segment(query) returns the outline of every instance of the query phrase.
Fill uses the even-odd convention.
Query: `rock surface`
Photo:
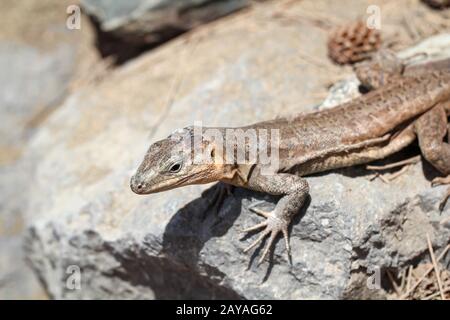
[[[62,102],[73,86],[73,80],[82,75],[78,58],[83,57],[83,66],[89,63],[97,56],[90,45],[88,22],[83,20],[83,32],[67,30],[66,25],[66,8],[74,2],[67,0],[45,0],[33,2],[21,2],[10,0],[3,0],[0,5],[0,189],[0,299],[43,299],[47,297],[32,271],[25,263],[23,249],[23,233],[26,223],[23,214],[27,206],[28,193],[33,192],[32,168],[35,164],[32,158],[23,159],[22,155],[27,143],[45,120]],[[93,73],[90,67],[89,74]]]
[[[21,251],[22,241],[23,212],[26,206],[26,189],[29,184],[29,176],[22,163],[19,159],[24,145],[33,134],[40,118],[44,118],[47,113],[60,103],[67,89],[74,63],[73,50],[69,45],[62,45],[49,52],[41,52],[36,48],[16,43],[0,42],[0,108],[0,116],[2,123],[0,130],[0,246],[1,256],[8,258],[0,262],[0,291],[0,297],[25,297],[30,290],[30,280],[33,276],[23,262],[23,255]]]
[[[311,110],[316,101],[310,96],[323,86],[317,67],[298,57],[298,45],[311,56],[326,56],[325,34],[318,29],[303,29],[302,25],[281,24],[255,9],[248,14],[225,18],[221,23],[179,39],[117,69],[104,81],[73,93],[45,124],[31,142],[25,157],[37,164],[34,170],[33,191],[29,198],[27,219],[30,223],[26,241],[27,256],[50,296],[56,298],[226,298],[271,299],[385,297],[382,289],[366,285],[368,278],[379,270],[383,286],[385,269],[401,267],[410,262],[427,258],[426,234],[430,235],[436,250],[449,243],[450,225],[439,223],[450,216],[448,207],[440,216],[436,206],[446,187],[431,189],[429,179],[437,173],[427,164],[417,164],[391,184],[367,179],[371,173],[361,168],[352,168],[310,177],[311,200],[295,221],[291,234],[293,264],[287,264],[283,244],[280,240],[269,262],[256,266],[254,254],[246,255],[242,251],[254,237],[241,238],[239,230],[260,220],[248,210],[249,205],[262,200],[261,208],[275,206],[276,198],[237,188],[217,214],[207,208],[211,186],[192,186],[144,197],[135,195],[129,190],[129,179],[150,143],[181,127],[200,121],[207,125],[238,126],[284,114]],[[80,270],[81,288],[70,286],[74,268]]]

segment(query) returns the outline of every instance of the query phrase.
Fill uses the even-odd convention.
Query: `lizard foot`
[[[446,177],[438,177],[432,180],[432,184],[431,182],[432,187],[441,185],[450,184],[450,175]],[[439,206],[439,210],[442,212],[444,209],[446,205],[446,204],[450,198],[450,187],[447,191],[447,193],[444,197]]]
[[[289,221],[281,218],[276,215],[275,210],[271,212],[267,212],[256,208],[248,208],[252,211],[266,218],[266,220],[252,227],[247,228],[241,231],[243,232],[247,232],[256,230],[261,228],[265,228],[257,239],[244,250],[244,252],[247,252],[263,241],[264,238],[270,233],[270,237],[268,242],[264,249],[263,253],[258,261],[258,265],[261,264],[264,259],[267,255],[271,246],[272,246],[277,235],[281,232],[283,235],[285,242],[287,251],[287,258],[290,262],[290,248],[288,232]]]

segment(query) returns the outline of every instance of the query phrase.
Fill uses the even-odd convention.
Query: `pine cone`
[[[337,28],[335,31],[330,34],[328,42],[328,50],[330,58],[337,63],[342,64],[351,64],[363,60],[368,57],[370,53],[378,50],[381,44],[381,36],[379,31],[375,29],[369,29],[363,21],[357,21]]]
[[[423,0],[421,1],[425,3],[428,5],[432,8],[437,9],[442,9],[449,8],[450,6],[450,0]]]

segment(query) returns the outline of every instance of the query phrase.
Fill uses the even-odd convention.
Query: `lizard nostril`
[[[130,182],[131,189],[136,193],[140,193],[143,189],[144,188],[144,184],[141,180],[140,182],[141,179],[140,179],[135,176],[133,176]]]

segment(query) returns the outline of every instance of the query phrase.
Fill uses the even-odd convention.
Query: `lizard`
[[[305,177],[314,173],[363,164],[387,157],[403,149],[417,140],[423,157],[444,176],[433,179],[432,185],[450,184],[450,126],[447,119],[450,114],[450,59],[421,68],[406,68],[404,62],[390,54],[381,54],[369,62],[362,64],[354,70],[361,83],[372,90],[348,102],[329,109],[261,122],[238,128],[191,126],[178,130],[165,139],[153,143],[130,181],[132,192],[139,194],[150,194],[189,185],[217,182],[280,196],[274,210],[267,212],[252,206],[250,210],[264,217],[264,221],[241,231],[246,232],[261,230],[259,237],[243,250],[247,252],[269,237],[257,264],[262,263],[279,233],[284,239],[287,256],[290,262],[289,226],[293,218],[300,210],[309,194],[309,185]],[[230,161],[223,152],[222,141],[205,138],[207,131],[212,129],[225,139],[227,130],[253,130],[259,133],[273,128],[279,131],[279,139],[275,147],[279,166],[272,168],[258,158],[251,161],[236,161],[235,157]],[[234,157],[239,151],[249,156],[248,145],[234,142],[227,146]],[[440,206],[442,211],[450,195],[450,188]],[[203,156],[202,161],[193,161],[199,152]],[[191,143],[198,136],[200,143],[196,146]]]

